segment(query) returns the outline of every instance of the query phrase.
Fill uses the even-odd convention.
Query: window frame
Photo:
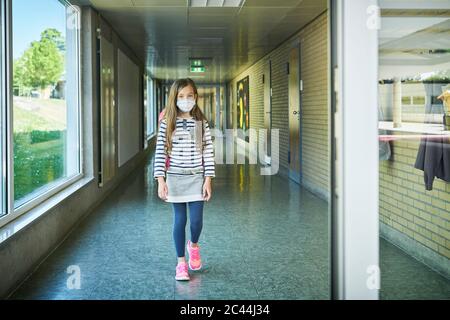
[[[2,167],[3,181],[2,181],[4,189],[2,195],[7,200],[4,204],[6,210],[0,218],[0,228],[27,212],[31,210],[58,193],[82,179],[85,175],[84,169],[83,144],[84,137],[82,117],[81,90],[82,77],[81,68],[81,8],[65,0],[56,0],[66,7],[71,7],[76,15],[77,21],[77,25],[75,38],[76,62],[76,91],[77,95],[76,100],[78,118],[76,123],[78,132],[77,144],[78,150],[78,162],[79,172],[71,176],[62,178],[60,183],[54,185],[50,181],[49,188],[18,207],[14,209],[14,180],[13,123],[13,74],[12,70],[13,62],[13,49],[12,44],[13,32],[12,27],[13,23],[12,0],[1,0],[1,12],[3,27],[1,38],[2,53],[1,62],[5,72],[2,72],[1,94],[2,98],[2,124],[4,129],[2,133],[2,142],[6,142],[2,147],[2,160],[4,164]],[[58,178],[54,183],[60,181]]]
[[[146,130],[148,129],[148,125],[150,122],[151,126],[151,132],[147,132],[147,140],[149,140],[155,136],[156,136],[156,115],[157,117],[156,111],[155,86],[155,81],[151,76],[149,73],[147,76],[147,126]]]
[[[330,52],[331,66],[329,70],[330,89],[329,93],[330,112],[329,116],[330,168],[331,177],[329,188],[331,195],[329,204],[330,220],[330,228],[329,232],[331,240],[330,271],[331,299],[354,299],[379,300],[379,288],[367,285],[369,278],[379,285],[379,261],[378,168],[378,118],[377,114],[378,94],[378,28],[368,28],[367,20],[370,14],[372,19],[379,17],[378,12],[372,13],[368,10],[378,8],[376,0],[359,0],[351,1],[329,0],[330,16]],[[361,108],[361,101],[368,101],[365,109]]]
[[[0,220],[8,214],[8,209],[7,176],[8,151],[7,146],[8,146],[7,123],[7,119],[8,113],[6,107],[8,98],[6,94],[7,90],[8,76],[7,72],[9,71],[6,64],[8,51],[7,52],[8,28],[7,14],[8,8],[5,0],[1,0],[0,7],[0,51],[0,88],[1,108],[0,112],[1,118],[0,117],[1,139],[0,145],[1,149],[1,156],[2,162],[0,188],[1,205],[0,212]]]

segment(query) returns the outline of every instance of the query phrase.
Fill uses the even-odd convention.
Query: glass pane
[[[149,89],[150,90],[149,95],[149,111],[151,127],[150,129],[151,134],[154,134],[155,132],[156,115],[157,109],[155,95],[155,84],[154,80],[150,78]]]
[[[6,133],[5,129],[6,127],[4,121],[3,122],[5,111],[5,106],[0,102],[1,107],[0,112],[0,156],[2,160],[2,163],[4,163],[6,159],[6,155],[3,151],[4,147],[3,139],[4,139]],[[0,217],[6,214],[7,210],[6,209],[6,190],[4,183],[6,182],[3,178],[4,174],[0,174]],[[0,78],[0,101],[3,101],[3,97],[4,93],[3,88],[4,71],[3,64],[4,66],[3,60],[4,58],[2,54],[3,51],[0,51],[0,73],[1,77]],[[0,43],[4,44],[3,43],[3,35],[5,26],[3,24],[3,18],[0,24]],[[4,13],[2,12],[3,8],[0,8],[0,17]],[[5,168],[4,164],[1,168]]]
[[[79,164],[78,87],[78,52],[77,13],[73,8],[64,6],[60,1],[54,0],[31,1],[25,0],[13,0],[13,7],[13,118],[14,162],[14,198],[16,207],[32,199],[76,174],[80,172]]]
[[[147,136],[151,136],[154,132],[154,113],[156,112],[155,108],[153,90],[154,90],[153,85],[153,80],[152,78],[148,76],[147,78],[146,87],[146,99],[147,121]]]
[[[381,29],[379,35],[379,192],[380,233],[382,237],[380,245],[381,278],[381,299],[414,299],[447,298],[450,287],[448,262],[450,255],[450,3],[446,1],[435,1],[431,4],[424,1],[381,1]]]
[[[149,128],[148,121],[148,77],[145,73],[142,78],[143,84],[143,93],[144,113],[144,126],[143,131],[144,131],[143,135],[144,141],[144,149],[146,149],[148,145],[147,140],[149,133],[148,126]]]
[[[198,88],[198,99],[197,103],[198,105],[209,122],[211,127],[216,127],[216,107],[215,109],[216,103],[216,90],[220,87],[215,87],[203,86],[199,85]]]

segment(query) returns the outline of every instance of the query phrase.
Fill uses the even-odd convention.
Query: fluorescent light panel
[[[190,0],[189,4],[190,4],[191,7],[240,7],[243,1],[244,0]]]

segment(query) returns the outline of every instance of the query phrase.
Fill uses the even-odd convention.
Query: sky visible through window
[[[31,42],[40,40],[41,32],[48,28],[54,28],[61,32],[65,36],[65,7],[57,0],[40,0],[36,1],[24,0],[13,0],[13,31],[14,35],[13,40],[13,58],[16,59],[22,55],[24,51],[28,48]]]

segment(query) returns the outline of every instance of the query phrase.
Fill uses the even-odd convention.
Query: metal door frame
[[[377,92],[378,66],[378,32],[371,22],[378,17],[373,12],[378,8],[376,0],[329,0],[330,16],[330,82],[332,89],[329,94],[330,108],[330,189],[331,195],[330,199],[331,273],[331,298],[336,299],[378,299],[380,278],[379,265],[378,180],[378,117],[377,110],[378,96]]]
[[[271,142],[272,144],[271,138],[273,122],[272,113],[272,83],[272,61],[270,58],[265,62],[264,69],[264,74],[263,72],[264,78],[264,115],[269,114],[269,128],[266,127],[266,120],[264,117],[264,128],[267,130],[265,139],[267,147],[266,148],[265,158],[264,161],[269,164],[271,163],[271,156],[272,158],[271,149]],[[268,106],[269,111],[266,111],[265,106],[266,108],[266,85],[268,81],[269,93],[268,92],[269,97]],[[266,72],[268,66],[268,75]]]
[[[101,34],[101,30],[99,28],[97,42],[97,57],[98,61],[97,68],[99,91],[98,97],[99,101],[98,116],[98,138],[99,136],[98,149],[99,154],[98,157],[99,161],[98,166],[98,181],[99,187],[102,187],[116,175],[117,165],[116,161],[117,157],[116,142],[116,132],[117,134],[116,120],[111,123],[107,123],[109,119],[105,119],[105,116],[109,116],[117,120],[117,114],[115,101],[116,97],[115,86],[115,75],[116,69],[115,62],[115,51],[113,42]],[[106,45],[110,46],[112,55],[112,66],[111,64],[112,79],[113,83],[105,83],[103,75],[103,58],[105,51],[102,47]],[[110,158],[105,159],[105,145],[104,136],[107,131],[106,126],[109,125],[113,127],[113,141],[105,141],[111,145],[112,145],[112,159]],[[110,85],[110,95],[108,101],[103,101],[104,85]],[[110,134],[107,138],[111,138]]]

